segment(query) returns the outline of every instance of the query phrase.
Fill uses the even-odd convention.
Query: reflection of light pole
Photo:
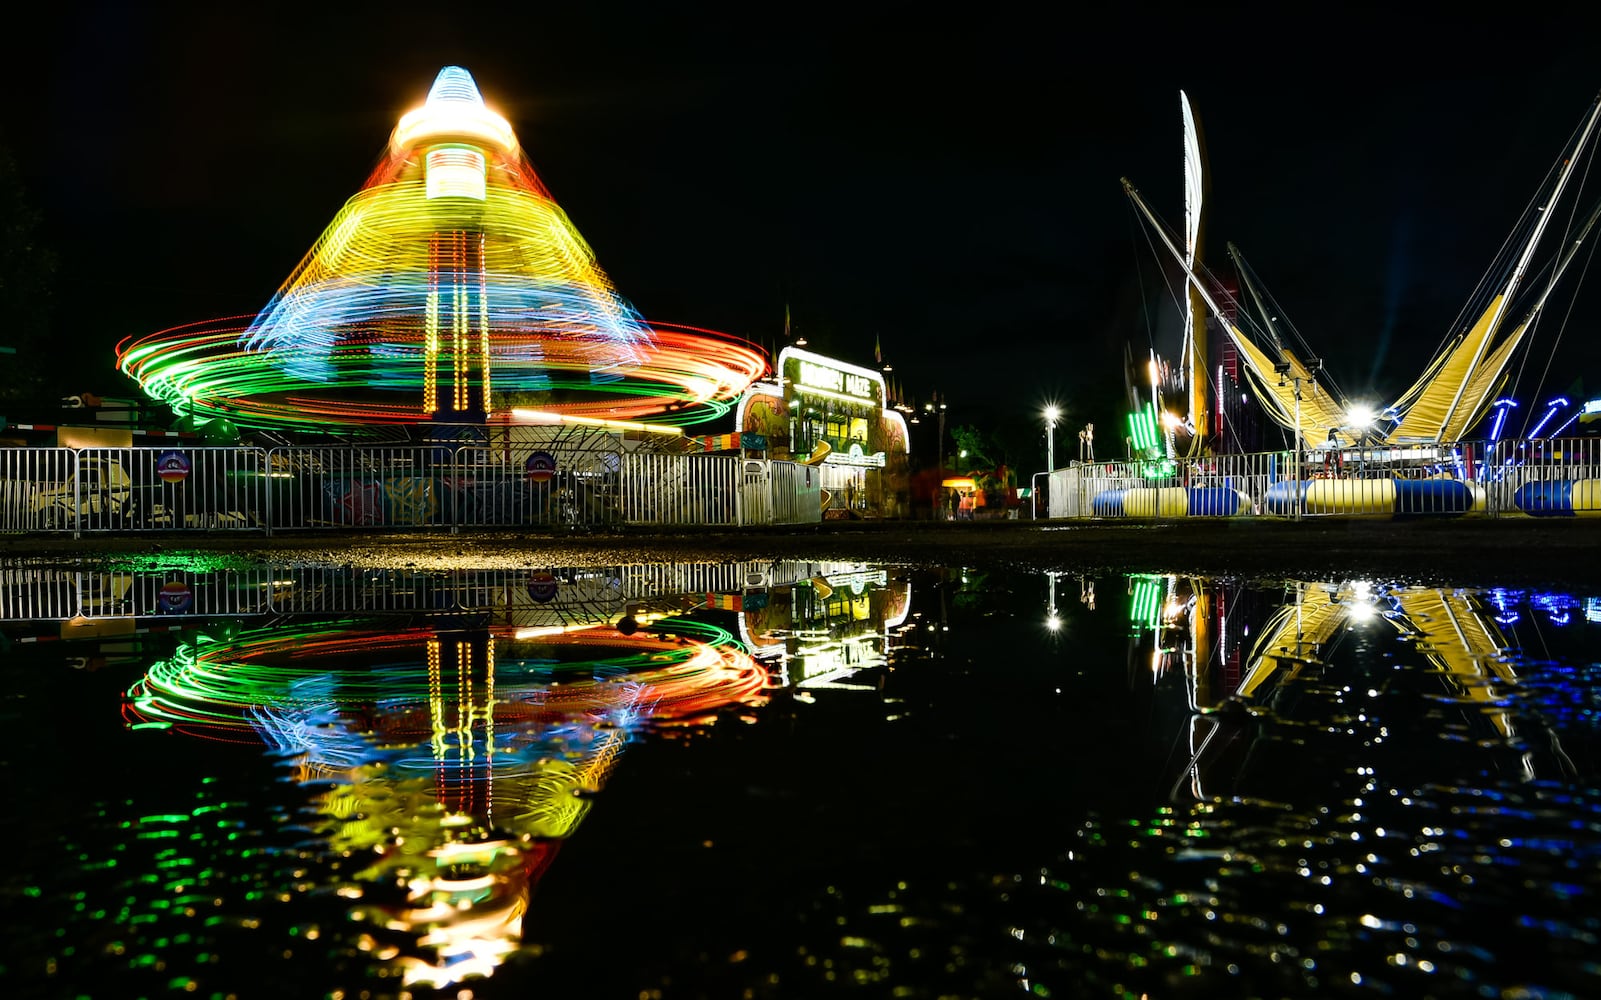
[[[1060,627],[1061,622],[1057,612],[1056,599],[1056,573],[1047,571],[1048,597],[1046,627],[1053,632],[1057,631]]]

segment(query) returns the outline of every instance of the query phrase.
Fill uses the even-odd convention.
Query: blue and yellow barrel
[[[1363,477],[1339,479],[1318,479],[1296,482],[1282,481],[1271,484],[1263,495],[1263,510],[1267,513],[1286,516],[1294,513],[1295,498],[1299,492],[1302,513],[1308,515],[1459,515],[1486,510],[1483,490],[1473,484],[1453,479],[1402,479],[1391,477]]]
[[[1227,517],[1247,515],[1253,511],[1250,497],[1242,491],[1227,487],[1140,487],[1102,491],[1091,499],[1091,514],[1097,517],[1118,517],[1168,519],[1188,517]]]
[[[1532,516],[1601,516],[1601,480],[1582,479],[1578,480],[1561,480],[1525,483],[1514,492],[1513,501],[1517,509]]]

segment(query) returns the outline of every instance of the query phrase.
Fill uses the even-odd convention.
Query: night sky
[[[122,337],[261,308],[376,164],[398,115],[420,103],[442,65],[466,66],[490,104],[511,120],[533,165],[621,291],[649,319],[707,327],[781,347],[785,308],[814,347],[871,366],[875,338],[908,395],[947,397],[955,419],[1025,420],[1050,399],[1069,405],[1070,420],[1117,421],[1124,346],[1176,355],[1179,333],[1151,250],[1119,182],[1126,175],[1171,224],[1182,220],[1179,90],[1187,90],[1203,122],[1212,172],[1206,257],[1222,265],[1226,240],[1237,244],[1348,395],[1394,396],[1422,370],[1601,86],[1601,47],[1580,8],[1465,20],[1454,5],[1401,14],[1383,7],[1287,5],[1199,12],[1126,4],[1025,16],[1009,5],[788,5],[782,6],[607,5],[383,6],[345,14],[346,5],[150,14],[108,4],[50,11],[17,56],[0,134],[42,219],[41,238],[61,256],[54,324],[90,391],[125,392],[111,350]],[[1529,395],[1556,348],[1545,395],[1583,376],[1601,388],[1597,295],[1583,295],[1557,347],[1555,322],[1535,342],[1520,391]]]

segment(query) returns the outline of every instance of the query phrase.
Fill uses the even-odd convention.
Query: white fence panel
[[[1601,516],[1601,441],[1590,438],[1559,438],[1542,440],[1501,442],[1487,471],[1501,511],[1538,517]]]
[[[615,448],[602,449],[552,446],[545,450],[522,452],[493,447],[463,448],[441,483],[441,492],[457,526],[473,528],[536,526],[591,529],[616,526],[622,518],[618,503],[621,457]],[[611,444],[614,438],[596,439]]]
[[[82,608],[78,571],[52,568],[6,567],[0,570],[0,621],[66,620],[79,614]]]
[[[623,520],[628,524],[670,526],[708,525],[734,525],[738,523],[737,499],[741,483],[741,463],[737,456],[681,454],[624,454],[622,461],[620,495]]]
[[[738,522],[742,525],[767,525],[773,523],[773,484],[770,461],[753,459],[742,461],[742,475],[739,499]]]
[[[0,462],[0,475],[4,475],[4,489],[0,491],[0,522],[7,531],[34,531],[71,530],[79,519],[78,458],[76,450],[61,448],[6,448]]]
[[[443,446],[387,446],[383,447],[293,447],[273,449],[270,458],[271,473],[279,485],[271,500],[271,527],[288,529],[413,528],[447,526],[452,522],[442,494],[441,474],[453,468],[453,451]]]
[[[1510,490],[1491,482],[1484,444],[1472,442],[1454,446],[1318,448],[1297,457],[1293,451],[1135,461],[1076,463],[1048,476],[1046,509],[1052,518],[1123,518],[1165,520],[1202,517],[1437,516],[1489,515],[1511,509]]]
[[[820,471],[815,467],[792,462],[774,461],[771,465],[772,499],[772,523],[781,525],[810,524],[820,523],[822,519],[822,488]]]
[[[472,446],[456,442],[385,446],[299,446],[270,448],[0,448],[0,532],[258,531],[316,529],[442,530],[534,527],[583,530],[624,526],[656,527],[815,524],[822,520],[831,477],[851,471],[724,455],[634,450],[617,434],[549,433]],[[1036,516],[1067,519],[1164,519],[1226,517],[1474,516],[1601,517],[1601,439],[1582,437],[1399,447],[1363,446],[1157,460],[1081,462],[1033,477],[1046,495],[1036,498]]]

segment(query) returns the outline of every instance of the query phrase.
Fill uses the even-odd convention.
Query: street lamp
[[[937,467],[943,475],[944,467],[943,463],[944,457],[944,430],[946,410],[946,404],[942,399],[937,402],[929,402],[924,405],[925,411],[932,415],[937,413],[938,451],[938,462]]]
[[[1045,477],[1047,493],[1049,492],[1051,474],[1054,470],[1054,428],[1061,414],[1059,408],[1053,404],[1047,406],[1043,412],[1046,425],[1047,469],[1044,473],[1036,474],[1031,483],[1031,517],[1038,520],[1038,495],[1037,480],[1041,474]],[[1047,507],[1047,517],[1049,517],[1049,507]]]
[[[1060,415],[1059,410],[1054,404],[1046,407],[1043,413],[1046,425],[1047,445],[1047,472],[1054,471],[1054,428]]]

